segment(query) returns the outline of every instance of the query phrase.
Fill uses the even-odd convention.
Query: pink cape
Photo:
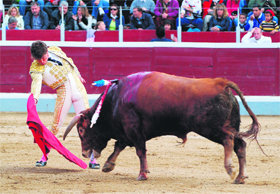
[[[50,147],[55,149],[56,150],[67,159],[72,162],[76,164],[82,168],[85,169],[87,168],[87,164],[73,154],[61,144],[61,143],[44,125],[40,120],[37,112],[33,94],[31,94],[28,99],[27,106],[27,114],[28,112],[27,119],[27,124],[32,132],[33,135],[36,143],[37,143],[40,148],[45,156],[49,151]]]

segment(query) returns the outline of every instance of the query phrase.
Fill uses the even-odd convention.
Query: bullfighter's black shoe
[[[37,167],[42,167],[46,166],[47,162],[48,161],[42,162],[44,161],[37,161],[35,165]]]
[[[100,164],[96,163],[93,163],[89,162],[89,168],[94,169],[100,169]]]

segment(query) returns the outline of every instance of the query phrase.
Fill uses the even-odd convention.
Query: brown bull
[[[141,72],[125,77],[115,84],[111,86],[105,99],[98,119],[91,129],[90,125],[91,119],[100,100],[100,97],[92,107],[74,118],[64,134],[64,139],[76,123],[82,146],[82,152],[84,157],[89,157],[92,152],[98,157],[111,138],[116,140],[114,152],[108,158],[103,168],[103,172],[108,172],[114,169],[115,164],[118,154],[127,146],[135,146],[137,154],[140,160],[140,172],[138,180],[147,180],[148,169],[146,157],[146,141],[158,136],[167,135],[174,135],[182,139],[185,144],[188,132],[194,132],[208,139],[224,146],[224,167],[231,178],[235,178],[235,174],[232,168],[232,155],[233,149],[237,156],[239,163],[239,173],[236,178],[234,183],[243,183],[247,175],[245,174],[246,156],[246,144],[242,137],[250,137],[256,139],[259,131],[259,124],[256,117],[247,104],[240,90],[236,84],[223,78],[215,78],[195,79],[175,76],[157,72]],[[251,117],[253,122],[250,128],[247,132],[239,132],[240,120],[240,116],[239,105],[231,90],[232,88],[239,96],[245,108]]]

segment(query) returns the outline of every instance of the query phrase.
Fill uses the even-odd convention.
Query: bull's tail
[[[242,138],[242,137],[251,138],[252,140],[256,140],[257,143],[262,152],[267,156],[260,145],[257,139],[257,136],[260,130],[260,125],[255,115],[248,105],[243,95],[243,94],[239,88],[235,83],[229,81],[226,87],[228,87],[232,89],[237,93],[241,100],[243,105],[248,113],[249,113],[250,117],[252,118],[253,122],[250,127],[248,131],[243,132],[239,132],[237,135]]]
[[[242,103],[249,114],[253,121],[253,123],[251,125],[249,130],[245,132],[239,132],[238,134],[239,136],[248,138],[257,139],[257,136],[259,132],[260,128],[260,124],[259,124],[257,119],[255,115],[250,108],[247,103],[241,91],[238,86],[234,83],[229,81],[227,84],[227,87],[229,87],[235,91],[241,99]]]

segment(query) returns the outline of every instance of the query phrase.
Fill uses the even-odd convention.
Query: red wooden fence
[[[6,30],[6,40],[33,40],[56,41],[60,41],[60,31],[56,30]],[[236,42],[236,32],[182,32],[182,41],[185,42]],[[138,42],[149,41],[156,37],[155,30],[124,30],[123,39],[126,42]],[[99,31],[95,34],[96,36],[95,41],[100,42],[104,41],[109,42],[118,41],[118,31]],[[86,41],[86,31],[65,31],[65,41]],[[272,38],[272,42],[280,42],[280,32],[275,33],[277,34],[271,35],[268,33],[264,33],[265,36],[269,36]],[[173,30],[166,32],[166,37],[170,39],[170,34],[177,36],[177,31]],[[241,37],[243,37],[245,33],[241,33]],[[0,35],[0,41],[2,38]]]
[[[159,71],[187,77],[225,77],[237,83],[245,95],[259,95],[280,96],[280,66],[279,62],[280,58],[280,48],[178,48],[147,47],[133,48],[114,47],[106,48],[62,47],[68,56],[72,58],[79,69],[82,75],[87,81],[86,86],[88,93],[99,93],[104,89],[98,89],[90,85],[92,81],[100,79],[115,79],[133,73],[141,71]],[[26,93],[30,92],[31,79],[28,73],[31,62],[29,47],[24,47],[0,46],[0,92],[7,92]],[[42,93],[54,93],[51,89],[44,87]]]

